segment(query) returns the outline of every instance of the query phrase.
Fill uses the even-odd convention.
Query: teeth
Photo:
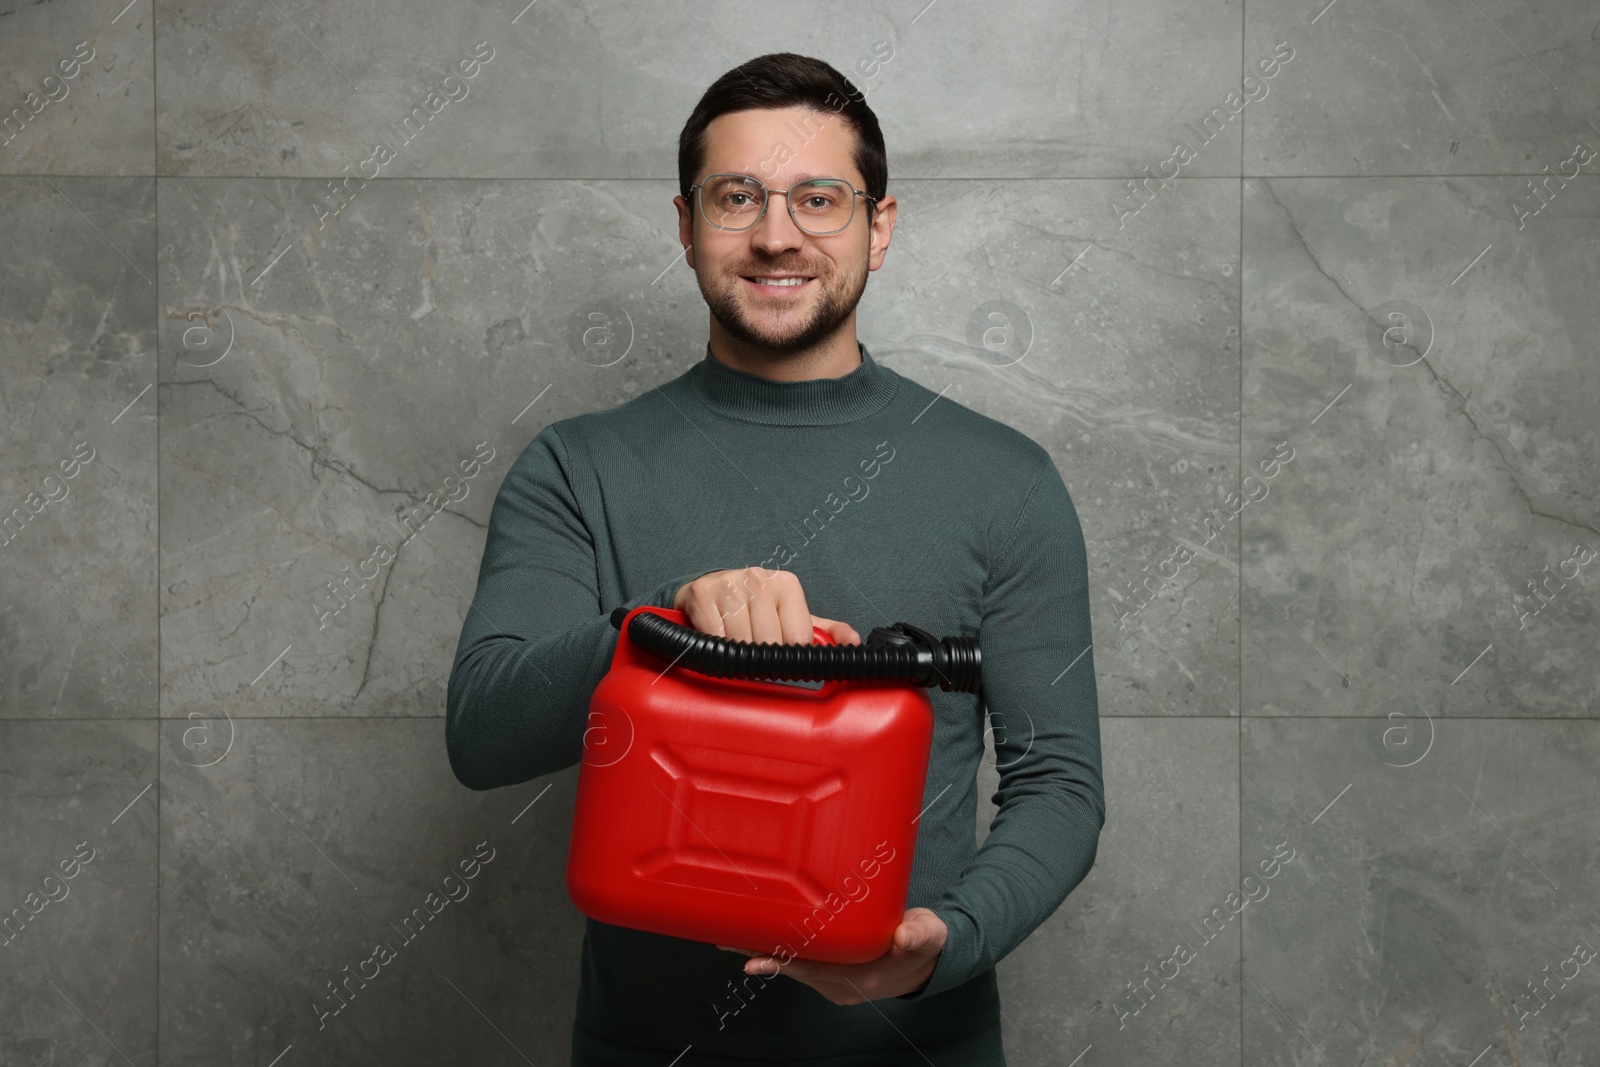
[[[807,279],[801,278],[776,279],[770,278],[756,278],[754,280],[761,284],[780,286],[791,286],[803,284]]]

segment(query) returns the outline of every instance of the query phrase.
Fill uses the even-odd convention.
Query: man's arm
[[[463,784],[478,791],[517,784],[573,765],[579,761],[589,699],[610,665],[617,635],[599,601],[594,536],[573,492],[571,456],[555,427],[549,425],[537,435],[506,475],[493,506],[475,596],[464,620],[447,692],[446,746],[452,770]],[[669,608],[678,588],[718,566],[675,577],[627,602],[629,609],[644,604]]]
[[[901,999],[915,1000],[950,989],[995,965],[1044,921],[1091,870],[1105,813],[1085,545],[1076,512],[1054,462],[1047,456],[1007,541],[990,566],[981,610],[982,694],[992,720],[1000,785],[994,799],[999,807],[988,835],[965,870],[931,908],[948,927],[946,943],[926,987]]]

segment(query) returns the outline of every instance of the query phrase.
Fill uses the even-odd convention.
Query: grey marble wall
[[[1600,963],[1575,962],[1600,943],[1600,654],[1600,429],[1600,16],[1592,4],[1259,2],[821,4],[821,14],[719,2],[394,4],[0,0],[0,396],[5,444],[0,469],[0,912],[17,915],[0,946],[0,1064],[565,1063],[582,923],[562,884],[576,771],[480,795],[453,780],[442,743],[445,687],[499,479],[546,422],[618,404],[702,357],[706,310],[675,238],[675,139],[695,99],[727,67],[770,50],[812,53],[857,76],[885,129],[901,223],[860,308],[860,337],[891,367],[1029,434],[1054,453],[1088,537],[1109,813],[1095,870],[1001,969],[1008,1057],[1016,1065],[1266,1064],[1569,1067],[1600,1063]],[[473,887],[337,1018],[322,1018],[328,983],[473,856],[482,861]],[[473,454],[484,471],[339,612],[325,591]],[[334,188],[463,59],[477,72],[373,180]],[[585,348],[572,326],[600,308],[620,327],[608,351]]]

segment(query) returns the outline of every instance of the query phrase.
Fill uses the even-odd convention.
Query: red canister
[[[885,954],[904,915],[933,729],[932,704],[925,690],[909,683],[830,681],[815,689],[763,680],[718,678],[666,663],[628,641],[626,622],[645,610],[688,626],[681,611],[644,606],[627,614],[610,667],[590,700],[567,868],[568,893],[579,911],[601,922],[720,945],[828,962],[863,963]],[[816,627],[813,642],[834,643],[830,635]]]

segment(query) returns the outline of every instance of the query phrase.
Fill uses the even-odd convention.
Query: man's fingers
[[[844,977],[858,970],[860,965],[840,965],[817,961],[793,959],[779,966],[779,961],[773,957],[764,955],[745,963],[745,973],[771,975],[780,973],[805,981],[844,985]]]
[[[813,639],[812,616],[808,609],[804,594],[798,582],[794,581],[788,586],[778,588],[776,596],[776,612],[781,624],[781,635],[776,639],[785,644],[811,644]]]
[[[770,597],[758,596],[745,604],[746,614],[750,616],[751,628],[750,640],[760,643],[769,642],[782,643],[782,626],[777,605]]]
[[[864,993],[849,981],[834,981],[793,973],[792,964],[783,968],[783,974],[811,988],[826,999],[836,1004],[847,1005],[862,1002]]]
[[[723,620],[721,599],[718,593],[710,587],[710,583],[698,580],[685,587],[689,592],[685,595],[680,592],[683,599],[682,609],[691,627],[699,632],[717,636],[728,636]]]
[[[719,609],[724,631],[723,635],[731,640],[750,641],[754,630],[758,623],[753,611],[753,604],[728,599],[721,602]]]
[[[811,615],[800,581],[791,571],[748,567],[707,573],[682,587],[674,597],[674,606],[683,611],[690,626],[699,632],[745,642],[812,645],[815,629],[820,627],[839,645],[862,644],[860,635],[846,623]]]

